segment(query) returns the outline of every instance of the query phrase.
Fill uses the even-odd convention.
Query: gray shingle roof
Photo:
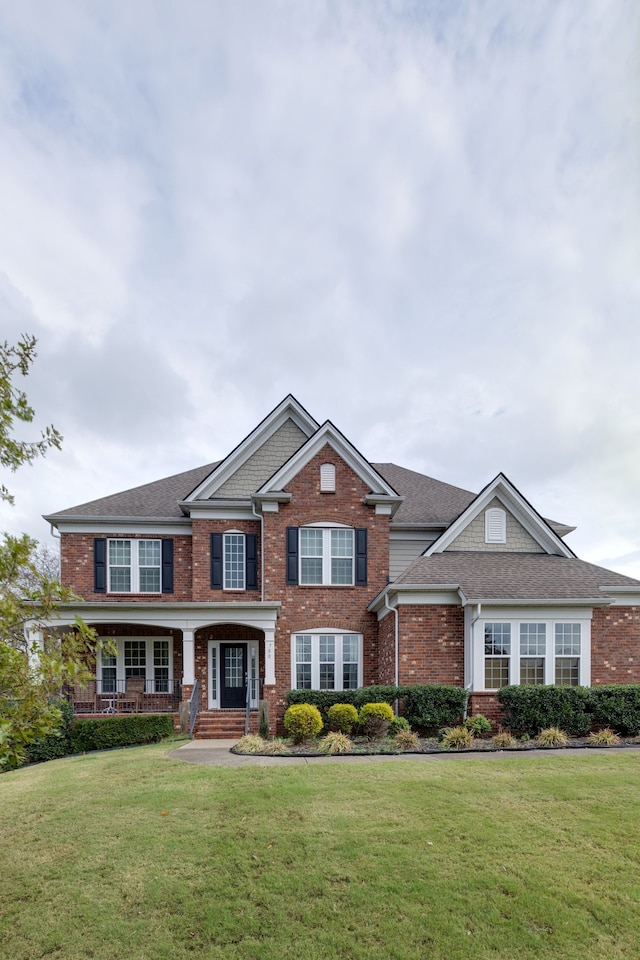
[[[495,599],[521,600],[534,599],[575,599],[607,596],[599,588],[637,587],[640,592],[640,581],[577,559],[538,554],[465,552],[448,551],[441,554],[417,558],[393,585],[456,584],[468,599],[486,600]]]
[[[399,494],[406,498],[394,517],[394,524],[427,524],[448,525],[475,499],[476,494],[391,463],[376,463],[371,464]]]
[[[219,463],[215,462],[165,478],[48,515],[47,519],[55,519],[93,517],[177,519],[184,516],[178,504],[200,483],[207,477]]]

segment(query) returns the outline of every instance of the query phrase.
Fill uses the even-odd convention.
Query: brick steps
[[[244,709],[228,709],[212,711],[199,712],[194,733],[194,739],[220,739],[239,738],[244,735],[246,713]],[[250,730],[255,733],[258,728],[258,713],[255,709],[250,712]]]

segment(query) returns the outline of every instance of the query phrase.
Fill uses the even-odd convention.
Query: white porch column
[[[265,646],[265,685],[275,685],[275,628],[264,628]]]
[[[27,655],[30,668],[35,671],[39,671],[40,663],[38,653],[44,650],[44,637],[42,629],[35,628],[30,624],[26,624],[24,631],[27,648]]]
[[[195,654],[194,631],[189,629],[183,629],[182,633],[183,651],[183,684],[193,685],[195,681]]]

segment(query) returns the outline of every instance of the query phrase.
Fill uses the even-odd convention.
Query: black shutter
[[[355,559],[356,563],[355,578],[355,584],[359,586],[363,586],[367,585],[367,528],[359,528],[355,530],[356,540],[356,551]]]
[[[223,573],[223,537],[221,533],[211,533],[211,589],[222,589],[223,585],[222,581]]]
[[[255,533],[248,533],[244,539],[245,543],[245,562],[246,586],[247,590],[258,590],[258,539]]]
[[[99,593],[106,592],[106,538],[94,538],[94,592]]]
[[[162,555],[162,593],[173,593],[174,588],[173,579],[173,565],[174,543],[173,539],[162,539],[161,543]]]
[[[286,527],[286,584],[298,584],[298,527]]]

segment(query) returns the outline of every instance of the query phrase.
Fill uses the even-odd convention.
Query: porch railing
[[[199,700],[199,681],[196,677],[188,703],[189,705],[189,734],[192,739],[197,719]]]
[[[135,678],[121,679],[110,678],[99,680],[90,680],[83,684],[68,685],[65,689],[65,695],[73,704],[75,714],[112,714],[136,712],[147,713],[162,713],[177,712],[180,706],[182,685],[180,680]]]

